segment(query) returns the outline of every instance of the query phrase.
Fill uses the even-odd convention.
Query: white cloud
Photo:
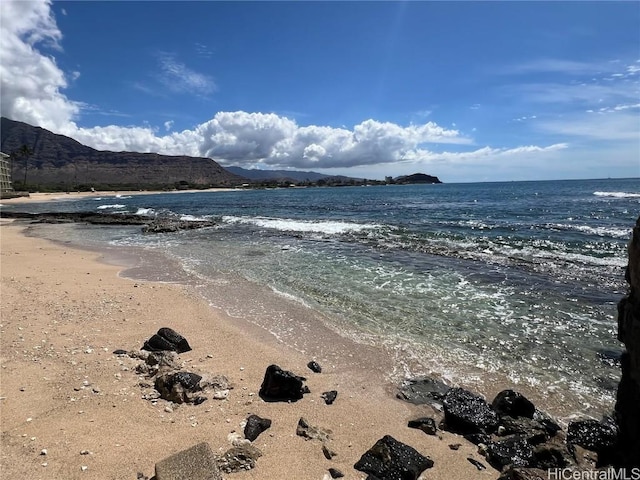
[[[572,60],[552,58],[543,58],[525,62],[505,68],[499,69],[497,73],[508,74],[518,74],[555,73],[571,75],[594,74],[611,71],[615,70],[617,66],[611,62],[602,63],[586,62],[581,62]]]
[[[611,111],[593,112],[582,115],[573,115],[566,117],[545,120],[536,125],[540,130],[557,135],[579,137],[586,139],[600,141],[629,141],[636,145],[636,162],[638,157],[638,148],[640,140],[640,118],[637,113],[621,110],[609,110]]]
[[[170,131],[172,129],[174,122],[175,121],[172,120],[164,122],[164,126],[166,131]]]
[[[609,142],[630,141],[637,149],[640,132],[640,118],[637,113],[640,97],[640,69],[636,64],[620,61],[594,64],[558,61],[526,63],[527,68],[521,67],[522,71],[561,71],[574,76],[563,83],[558,81],[541,83],[516,84],[504,89],[508,96],[516,101],[524,101],[528,110],[533,108],[544,113],[536,117],[524,116],[514,119],[519,122],[526,120],[531,127],[539,132],[561,136],[566,139],[578,138],[582,141]],[[590,74],[587,79],[583,78],[586,73]]]
[[[61,91],[67,86],[66,76],[52,57],[42,54],[37,47],[46,47],[58,49],[62,35],[51,13],[51,5],[49,1],[30,2],[12,1],[2,1],[0,5],[0,16],[2,20],[0,58],[0,103],[3,115],[54,130],[69,122],[79,111],[79,104],[68,99]]]
[[[195,71],[191,69],[177,59],[175,55],[169,53],[163,52],[158,55],[158,60],[161,71],[160,79],[164,85],[174,92],[181,93],[192,93],[197,95],[206,96],[217,90],[216,84],[211,77]]]

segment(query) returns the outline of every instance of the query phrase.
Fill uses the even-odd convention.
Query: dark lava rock
[[[463,435],[463,439],[464,438],[471,443],[472,443],[476,445],[482,444],[486,444],[485,445],[491,442],[491,435],[482,433],[475,433],[473,434],[467,434]]]
[[[536,409],[534,414],[533,419],[541,425],[547,432],[552,438],[554,436],[563,429],[547,414],[540,410]]]
[[[174,351],[178,353],[182,353],[190,351],[191,347],[185,338],[171,328],[164,327],[159,329],[157,333],[144,343],[142,350],[145,350],[153,352],[160,351]]]
[[[550,438],[550,435],[546,427],[541,422],[525,417],[513,418],[509,416],[503,416],[500,420],[500,426],[503,427],[503,435],[509,435],[516,434],[525,438],[532,445],[536,445],[544,442]]]
[[[307,367],[315,373],[321,373],[322,371],[322,367],[315,361],[310,361],[307,365]]]
[[[414,404],[428,404],[439,410],[443,408],[442,403],[445,395],[449,391],[450,387],[443,382],[436,379],[426,377],[424,378],[405,380],[399,388],[399,392],[397,394],[397,398],[401,399]]]
[[[498,480],[550,480],[549,471],[532,468],[510,467],[501,474]],[[558,474],[560,477],[560,472]]]
[[[479,470],[479,471],[484,470],[487,468],[484,464],[476,460],[471,457],[467,457],[467,460]]]
[[[308,440],[319,440],[323,442],[330,440],[331,430],[325,429],[315,426],[309,424],[307,420],[302,416],[299,420],[296,430],[296,434]]]
[[[614,446],[617,436],[617,429],[615,425],[611,423],[606,423],[591,419],[569,422],[567,434],[567,443],[578,445],[588,450],[597,452],[610,449]]]
[[[148,223],[150,219],[137,215],[118,213],[98,213],[89,211],[71,212],[46,212],[34,213],[10,211],[3,210],[2,215],[3,218],[18,218],[29,219],[35,223],[49,223],[53,224],[64,223],[84,223],[104,225],[142,225]]]
[[[308,393],[308,388],[302,384],[307,379],[296,375],[291,372],[283,370],[277,365],[270,365],[266,370],[265,375],[259,393],[260,397],[266,401],[290,401],[294,402],[302,398],[304,393]]]
[[[253,441],[264,431],[271,427],[272,421],[266,418],[262,418],[256,415],[250,415],[247,420],[244,430],[244,434],[246,439]]]
[[[217,464],[220,470],[226,473],[231,473],[245,471],[254,468],[257,460],[262,454],[261,450],[250,444],[244,444],[242,445],[233,447],[228,450],[221,456],[217,458]]]
[[[182,230],[190,230],[214,226],[217,224],[213,221],[185,220],[181,220],[173,218],[158,218],[151,221],[142,227],[142,233],[167,233],[176,232]]]
[[[495,468],[499,470],[508,465],[525,467],[530,466],[533,459],[533,449],[523,437],[515,436],[507,439],[495,442],[491,442],[487,445],[486,456],[489,463]]]
[[[422,417],[417,419],[408,421],[408,427],[418,429],[430,435],[436,435],[437,430],[436,421],[432,418],[426,417]]]
[[[324,400],[327,405],[331,405],[335,400],[337,397],[338,392],[334,390],[331,391],[323,392],[321,396]]]
[[[448,446],[451,450],[455,450],[455,451],[459,450],[459,449],[462,445],[459,443],[455,443],[457,444],[449,444]]]
[[[330,449],[324,444],[322,446],[322,452],[326,459],[331,460],[334,456],[338,455],[334,451]]]
[[[569,452],[565,445],[550,444],[547,443],[538,445],[533,450],[534,459],[531,466],[544,470],[557,469],[563,469],[575,463],[573,457]]]
[[[186,372],[178,372],[174,373],[166,373],[155,378],[155,388],[163,399],[176,403],[185,403],[195,401],[193,394],[201,390],[199,384],[202,377],[194,373]]]
[[[535,408],[534,404],[521,394],[512,390],[503,390],[495,397],[491,405],[494,411],[501,416],[506,415],[516,418],[517,417],[522,417],[533,418],[535,412]]]
[[[334,468],[329,468],[328,470],[330,475],[332,479],[340,478],[344,477],[344,475],[341,471]]]
[[[617,333],[618,340],[624,343],[625,351],[621,357],[621,377],[617,392],[615,410],[616,422],[619,428],[618,438],[615,450],[615,456],[612,460],[615,466],[630,469],[640,467],[640,407],[640,341],[640,218],[639,216],[632,231],[631,239],[628,244],[628,263],[625,272],[625,279],[629,285],[628,295],[620,300],[618,304]],[[600,462],[600,453],[597,460]]]
[[[461,388],[451,388],[444,397],[443,403],[445,416],[444,418],[446,429],[456,433],[492,433],[498,427],[498,416],[491,408],[483,398],[471,392]]]
[[[115,355],[128,355],[128,351],[123,349],[117,349],[112,352]]]
[[[424,470],[433,466],[433,461],[429,458],[421,454],[411,447],[396,440],[389,435],[385,435],[384,437],[376,442],[373,447],[363,454],[359,461],[354,466],[355,469],[366,473],[372,476],[372,478],[382,480],[416,480]]]
[[[606,365],[617,368],[621,367],[621,358],[624,350],[622,350],[599,349],[596,353],[597,357]]]

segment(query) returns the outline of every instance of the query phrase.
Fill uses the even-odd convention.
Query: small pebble
[[[45,462],[41,464],[44,468],[45,467],[49,464],[46,462]]]
[[[82,467],[81,465],[81,471],[85,471],[89,468],[88,467],[83,465]]]
[[[215,391],[212,396],[213,399],[221,400],[226,399],[229,395],[229,390],[223,390],[219,391]]]
[[[80,455],[89,455],[93,453],[87,450],[81,450],[80,453]]]
[[[40,455],[47,455],[47,449],[42,449],[40,453]]]

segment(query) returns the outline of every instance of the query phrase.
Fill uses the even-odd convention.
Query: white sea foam
[[[145,216],[153,215],[155,212],[155,210],[151,208],[138,208],[138,209],[135,213],[136,215]]]
[[[586,225],[575,225],[558,223],[556,224],[548,224],[544,226],[551,229],[564,230],[572,230],[577,231],[591,235],[603,236],[604,237],[622,238],[624,239],[629,238],[631,231],[629,228],[594,227]]]
[[[640,198],[640,193],[618,192],[597,191],[593,193],[593,195],[598,196],[604,197],[623,198]]]
[[[101,205],[96,208],[100,210],[109,209],[121,209],[126,207],[126,205],[120,204],[109,204],[105,205]]]
[[[183,221],[206,221],[210,219],[210,217],[206,216],[198,216],[187,214],[185,214],[180,216],[180,220]]]
[[[227,223],[244,224],[249,224],[264,228],[292,232],[317,233],[332,235],[346,233],[359,232],[372,229],[379,228],[379,225],[373,224],[362,224],[339,221],[310,221],[279,218],[257,217],[246,217],[224,216],[223,221]]]
[[[311,308],[311,306],[301,298],[292,294],[279,290],[276,288],[272,286],[271,289],[275,294],[279,296],[288,300],[293,301],[302,305],[308,308]]]

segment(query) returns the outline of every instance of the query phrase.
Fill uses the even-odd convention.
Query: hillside
[[[100,189],[147,189],[180,188],[201,188],[238,185],[247,180],[226,170],[214,161],[208,158],[181,156],[169,156],[152,153],[120,152],[100,151],[84,145],[66,136],[55,134],[47,130],[2,117],[0,130],[1,136],[0,148],[2,152],[9,154],[16,151],[24,144],[34,152],[29,158],[27,174],[27,184],[30,189],[39,189],[72,190],[93,188]],[[23,159],[12,162],[12,173],[15,187],[20,188],[25,176]]]
[[[442,183],[438,177],[421,173],[417,173],[415,174],[397,177],[393,180],[395,184],[437,184]]]
[[[315,183],[319,181],[328,181],[334,183],[348,182],[352,180],[357,181],[363,181],[360,179],[338,175],[329,175],[311,171],[285,170],[271,170],[247,169],[235,166],[225,167],[230,172],[256,182],[269,181],[284,182],[301,183],[306,182]]]

